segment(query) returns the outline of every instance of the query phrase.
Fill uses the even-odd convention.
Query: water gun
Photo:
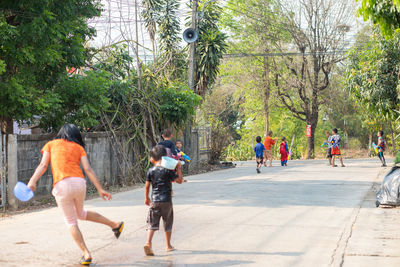
[[[378,155],[378,149],[377,145],[373,142],[372,144],[373,148]]]
[[[181,151],[180,153],[179,151],[179,153],[184,160],[188,162],[192,161],[191,160],[191,158],[185,154],[185,153]]]
[[[323,147],[328,146],[328,144],[329,143],[325,142],[320,146]]]

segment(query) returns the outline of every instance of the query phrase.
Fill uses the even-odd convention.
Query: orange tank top
[[[82,146],[74,142],[69,141],[62,139],[57,139],[49,142],[42,148],[41,153],[48,152],[50,153],[50,158],[51,166],[53,177],[53,186],[58,182],[65,178],[70,177],[78,177],[85,178],[79,164],[82,156],[86,156],[86,152]]]

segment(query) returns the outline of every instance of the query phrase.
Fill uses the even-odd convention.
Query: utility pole
[[[190,169],[194,169],[197,167],[199,155],[195,155],[195,151],[198,151],[198,149],[193,150],[192,143],[192,126],[190,121],[188,121],[185,127],[184,138],[184,145],[185,151],[190,151],[192,158],[192,163]],[[196,41],[190,44],[189,66],[188,75],[188,84],[191,91],[195,92],[195,84],[196,62],[195,58],[196,54]],[[192,0],[192,17],[191,28],[197,31],[197,12],[198,0]],[[185,167],[185,172],[189,172],[189,167]]]
[[[196,42],[194,42],[190,44],[189,68],[188,79],[188,81],[190,90],[194,91],[195,89],[195,80],[196,62],[195,58],[196,52]],[[197,31],[197,12],[198,0],[192,0],[192,17],[191,28]]]

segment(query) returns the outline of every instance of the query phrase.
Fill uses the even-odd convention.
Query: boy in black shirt
[[[148,232],[147,241],[144,247],[145,254],[148,256],[154,256],[152,249],[152,239],[155,231],[159,229],[160,218],[162,217],[165,232],[166,244],[166,251],[169,252],[175,250],[171,243],[171,239],[173,220],[173,210],[171,194],[172,188],[172,180],[180,184],[182,183],[183,179],[181,167],[179,160],[175,171],[161,167],[161,157],[167,155],[166,149],[162,145],[157,145],[151,150],[150,155],[151,156],[150,160],[154,165],[154,167],[150,168],[148,172],[145,187],[145,204],[150,206],[149,212],[147,220],[148,226],[147,230]],[[150,185],[152,188],[151,200],[149,197]]]

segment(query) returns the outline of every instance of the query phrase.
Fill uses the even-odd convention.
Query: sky
[[[101,16],[93,19],[89,21],[89,25],[95,27],[97,31],[97,35],[94,39],[90,41],[89,45],[99,48],[124,40],[135,40],[136,36],[135,21],[136,23],[135,8],[135,0],[102,0],[103,10]],[[143,61],[148,61],[152,60],[151,43],[149,36],[143,24],[140,16],[141,0],[138,0],[139,12],[138,18],[139,22],[138,26],[139,40],[139,44],[143,47],[139,47],[139,54]],[[182,34],[185,28],[184,24],[186,15],[190,11],[187,7],[189,0],[181,1],[178,16],[181,17],[181,32]],[[135,45],[130,42],[131,47]],[[182,45],[186,45],[185,44],[182,40]]]

